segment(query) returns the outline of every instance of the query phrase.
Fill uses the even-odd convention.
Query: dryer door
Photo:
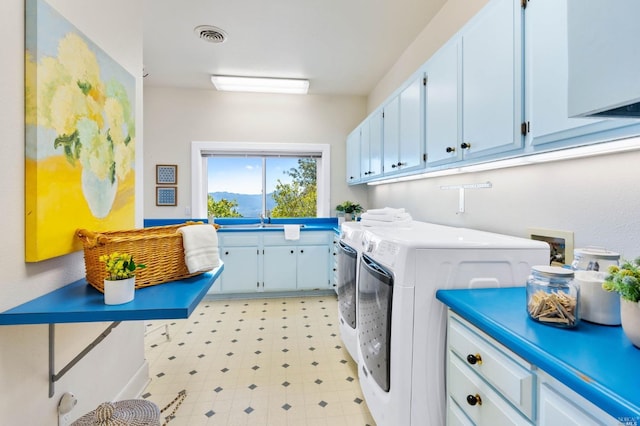
[[[353,248],[341,241],[340,240],[339,245],[337,270],[338,274],[337,282],[338,306],[342,320],[353,329],[355,330],[356,326],[356,285],[357,263],[357,253]]]
[[[393,275],[365,254],[363,254],[360,264],[358,290],[358,338],[363,364],[362,368],[366,375],[371,374],[378,385],[383,391],[388,392],[390,387],[390,353],[391,331],[391,315],[393,291]]]

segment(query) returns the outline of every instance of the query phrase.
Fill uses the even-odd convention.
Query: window
[[[317,178],[315,156],[283,155],[284,154],[259,156],[251,154],[240,156],[236,154],[208,154],[207,159],[208,178],[207,183],[207,213],[216,217],[266,217],[315,217],[317,210],[316,184]]]
[[[329,215],[329,192],[330,146],[323,144],[280,144],[258,143],[192,142],[192,211],[194,217],[207,217],[207,207],[212,208],[222,216],[249,217],[257,217],[261,214],[273,217],[325,217]]]

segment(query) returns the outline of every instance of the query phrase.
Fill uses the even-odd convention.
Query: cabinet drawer
[[[493,386],[528,417],[533,418],[533,391],[534,381],[530,365],[514,355],[508,356],[497,342],[489,342],[472,330],[471,326],[464,325],[460,319],[452,315],[449,324],[448,344],[450,351],[456,355],[450,358],[460,358],[467,367],[474,371]]]
[[[531,425],[532,423],[528,420],[497,393],[490,386],[455,355],[450,354],[448,389],[449,396],[476,425],[498,426],[503,425]],[[475,404],[468,401],[468,397],[477,398]]]
[[[447,403],[447,426],[474,426],[473,424],[459,406],[451,398],[447,398],[450,400]]]

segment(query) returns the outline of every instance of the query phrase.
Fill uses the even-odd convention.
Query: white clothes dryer
[[[445,424],[445,358],[446,308],[434,297],[437,289],[524,286],[532,265],[549,263],[549,246],[543,242],[474,230],[414,222],[413,229],[378,229],[366,231],[369,244],[363,252],[359,270],[358,297],[358,337],[359,377],[362,390],[370,411],[378,426],[439,426]]]

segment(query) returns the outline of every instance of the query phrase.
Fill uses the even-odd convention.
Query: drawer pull
[[[466,359],[469,364],[474,365],[477,363],[479,365],[483,364],[482,363],[482,359],[480,354],[469,354]]]
[[[482,405],[482,400],[479,394],[474,394],[476,395],[467,395],[466,400],[467,398],[467,403],[472,406],[478,405]]]

